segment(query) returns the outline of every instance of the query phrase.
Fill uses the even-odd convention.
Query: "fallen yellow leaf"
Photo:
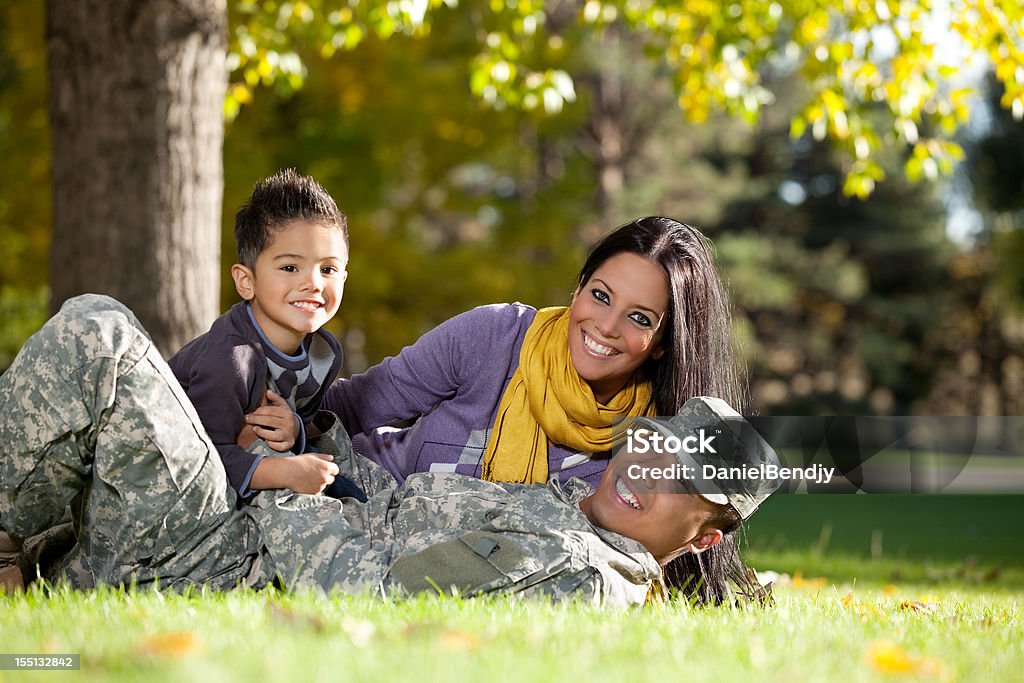
[[[151,636],[140,643],[137,649],[142,654],[151,656],[174,657],[182,657],[200,650],[202,645],[199,639],[192,632],[173,632]]]
[[[818,577],[805,579],[801,572],[796,572],[792,579],[792,586],[799,588],[807,588],[809,589],[820,588],[826,585],[827,579],[823,577]]]
[[[945,678],[947,671],[943,662],[937,658],[931,657],[921,657],[910,654],[899,644],[888,641],[875,641],[868,645],[864,656],[873,669],[881,673],[890,674],[909,674],[921,677]]]
[[[477,648],[479,644],[479,638],[474,634],[469,632],[456,630],[447,630],[438,635],[438,644],[444,649],[455,651],[459,651],[472,650]]]
[[[856,601],[851,590],[841,600],[843,607],[855,614],[861,617],[861,621],[866,621],[870,617],[876,617],[884,621],[888,621],[888,616],[884,613],[875,605]]]

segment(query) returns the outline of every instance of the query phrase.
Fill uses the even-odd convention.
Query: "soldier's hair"
[[[604,262],[620,253],[633,253],[659,265],[667,275],[669,283],[669,307],[664,324],[661,343],[664,352],[659,359],[648,358],[643,369],[651,379],[655,406],[659,415],[675,415],[687,399],[697,396],[717,396],[743,414],[746,405],[745,381],[736,360],[731,330],[731,311],[727,292],[718,275],[710,241],[696,229],[671,218],[655,216],[637,219],[618,228],[606,236],[593,247],[577,278],[576,290],[581,289]]]
[[[274,233],[287,227],[290,222],[300,220],[318,223],[326,227],[340,230],[347,248],[348,244],[348,230],[347,217],[340,211],[331,195],[312,177],[301,175],[294,169],[288,168],[256,183],[250,198],[236,213],[234,230],[237,246],[237,261],[252,270],[259,255],[270,243]]]
[[[703,524],[703,528],[717,528],[725,534],[718,544],[698,554],[685,553],[663,566],[663,576],[666,585],[675,596],[685,598],[697,605],[720,605],[734,598],[764,602],[769,599],[741,558],[738,542],[742,525],[741,516],[730,506],[717,504]]]

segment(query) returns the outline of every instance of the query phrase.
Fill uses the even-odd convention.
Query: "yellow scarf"
[[[613,444],[612,422],[617,418],[652,414],[651,387],[648,380],[639,380],[635,374],[607,405],[598,404],[591,388],[577,373],[571,361],[568,343],[569,308],[554,307],[539,310],[527,331],[521,349],[519,365],[503,394],[483,459],[482,478],[491,481],[530,483],[545,483],[548,475],[547,439],[580,451],[593,453],[610,450]]]

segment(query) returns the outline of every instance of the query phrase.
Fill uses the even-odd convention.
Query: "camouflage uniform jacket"
[[[371,494],[367,502],[264,490],[240,511],[216,450],[181,387],[131,312],[108,297],[85,296],[73,299],[25,344],[9,370],[0,377],[0,529],[25,538],[54,527],[70,504],[77,543],[63,564],[63,573],[76,585],[151,583],[172,587],[198,583],[220,590],[245,583],[259,588],[277,577],[287,585],[391,593],[457,589],[463,595],[497,592],[544,595],[558,600],[574,596],[615,605],[642,603],[650,584],[659,579],[659,566],[638,542],[593,527],[576,505],[590,490],[581,482],[568,482],[565,488],[490,483],[451,473],[418,474],[399,487],[383,469],[357,454],[334,416],[326,412],[315,424],[326,433],[310,440],[317,450],[332,454],[342,473]]]
[[[277,572],[284,580],[350,590],[457,592],[463,596],[497,592],[547,596],[557,600],[577,596],[586,601],[615,605],[643,604],[652,582],[660,581],[660,566],[639,542],[592,525],[577,504],[593,490],[582,480],[572,479],[562,487],[554,475],[546,486],[488,482],[455,473],[416,473],[397,488],[387,471],[347,448],[347,439],[340,427],[328,434],[344,453],[334,453],[342,472],[371,494],[365,504],[353,500],[268,492],[258,495],[250,509]]]

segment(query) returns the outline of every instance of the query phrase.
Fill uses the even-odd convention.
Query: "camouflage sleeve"
[[[396,482],[393,476],[379,465],[355,452],[348,434],[338,417],[330,411],[320,410],[313,422],[321,432],[321,435],[309,438],[309,445],[320,452],[331,454],[335,463],[339,468],[339,474],[353,482],[368,496],[395,487]]]

